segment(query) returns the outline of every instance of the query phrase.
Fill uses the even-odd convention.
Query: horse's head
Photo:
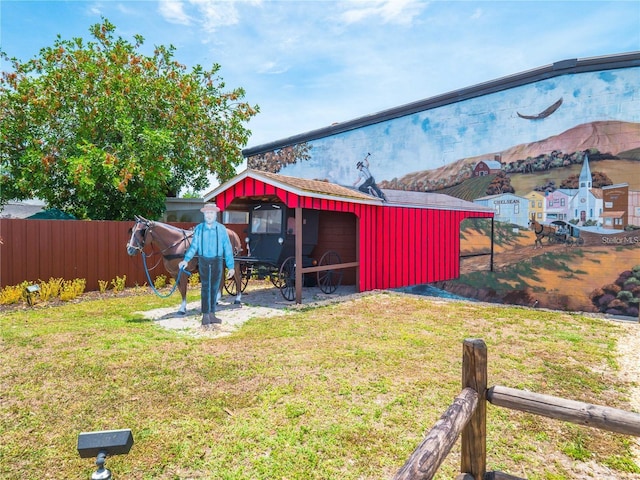
[[[152,224],[152,222],[142,217],[135,216],[135,222],[133,226],[129,231],[130,235],[130,239],[126,246],[128,255],[133,256],[142,251],[144,248],[146,240],[146,236]]]

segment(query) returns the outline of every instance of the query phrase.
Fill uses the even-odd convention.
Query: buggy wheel
[[[340,285],[342,280],[343,273],[340,269],[338,271],[330,269],[331,270],[323,270],[318,272],[317,275],[318,285],[323,293],[328,294],[334,293]],[[342,263],[339,254],[335,251],[327,251],[322,256],[319,262],[319,266],[334,265]]]
[[[578,246],[583,246],[585,242],[584,238],[580,237],[578,237],[575,241]]]
[[[289,301],[294,301],[296,294],[296,272],[295,257],[292,256],[285,259],[280,268],[278,277],[279,277],[280,284],[279,288],[283,297]]]
[[[246,263],[240,263],[238,267],[240,275],[240,291],[243,293],[246,289],[250,276]],[[227,269],[225,269],[224,289],[229,295],[234,296],[238,294],[236,285],[235,276],[229,279],[226,278]]]
[[[273,270],[269,275],[269,279],[274,286],[279,289],[282,287],[282,279],[280,275],[280,271],[278,270]]]

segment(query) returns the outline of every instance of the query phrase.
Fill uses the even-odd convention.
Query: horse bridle
[[[130,248],[134,250],[137,250],[142,253],[145,246],[147,233],[152,227],[151,222],[136,216],[135,218],[135,222],[129,242],[127,244],[127,248]],[[136,230],[137,225],[143,223],[145,226],[144,232],[142,234],[142,242],[136,242],[140,245],[132,245],[131,241],[134,237]]]
[[[135,218],[136,222],[134,226],[134,230],[138,224],[143,223],[145,226],[144,232],[142,235],[142,241],[139,246],[131,245],[130,241],[127,246],[131,248],[139,251],[142,253],[146,243],[146,237],[149,232],[154,228],[155,222],[148,220],[136,216]],[[158,252],[156,252],[167,258],[174,256],[172,255],[165,255],[165,252],[185,241],[194,234],[189,235],[185,233],[182,239],[177,240],[163,249]],[[134,233],[132,230],[132,239]],[[150,254],[153,255],[154,253]]]

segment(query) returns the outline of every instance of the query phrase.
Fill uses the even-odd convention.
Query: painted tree
[[[612,180],[603,172],[595,171],[592,174],[592,188],[600,188],[604,186],[612,185],[613,184]],[[560,188],[571,189],[577,189],[579,186],[579,174],[573,174],[568,177],[561,182]]]
[[[80,38],[64,40],[58,35],[53,47],[43,48],[38,56],[24,63],[0,51],[1,56],[12,64],[12,71],[3,71],[0,81],[0,205],[12,199],[41,198],[51,207],[59,208],[80,218],[126,220],[138,214],[157,219],[165,209],[165,196],[175,196],[183,187],[198,191],[208,187],[210,174],[223,181],[235,175],[235,168],[242,160],[241,150],[251,135],[245,124],[259,109],[243,101],[245,93],[241,87],[225,92],[225,84],[218,75],[220,66],[215,63],[209,71],[198,65],[191,70],[174,60],[175,47],[158,46],[150,57],[140,53],[144,38],[136,34],[134,44],[115,35],[115,26],[104,19],[89,29],[93,39],[86,43]]]
[[[487,188],[486,193],[488,195],[493,195],[505,193],[515,193],[515,189],[511,185],[511,180],[509,176],[504,172],[500,170]]]

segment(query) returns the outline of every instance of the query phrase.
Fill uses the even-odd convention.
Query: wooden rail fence
[[[640,437],[640,414],[608,407],[601,406],[500,386],[487,387],[487,347],[482,339],[467,339],[463,343],[462,391],[428,433],[403,466],[396,474],[393,480],[431,480],[461,434],[461,472],[455,480],[524,480],[499,471],[486,471],[486,403],[556,419],[618,433]]]

